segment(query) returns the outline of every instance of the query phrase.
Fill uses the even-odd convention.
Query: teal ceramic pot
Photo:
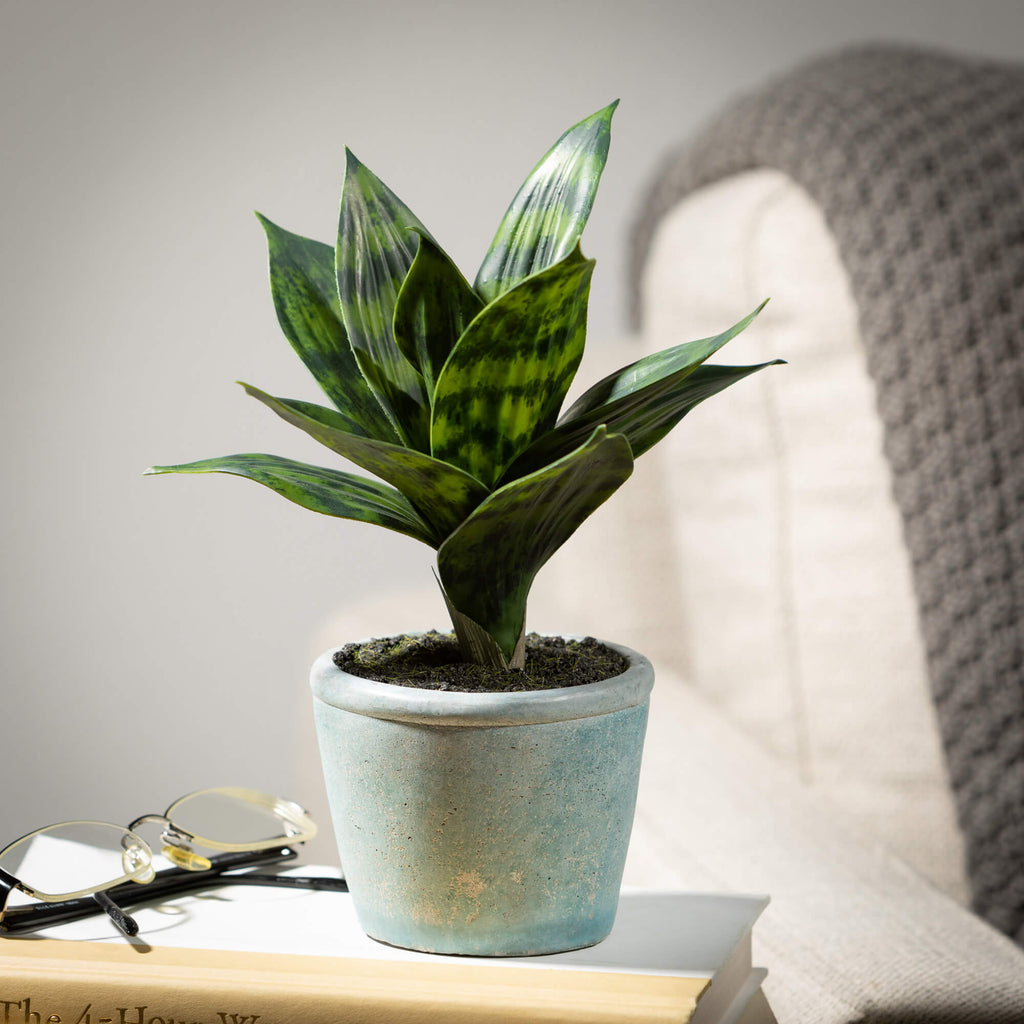
[[[317,731],[340,856],[361,926],[370,936],[393,945],[437,953],[507,956],[553,953],[601,942],[612,928],[634,812],[653,670],[648,660],[630,649],[607,643],[628,659],[628,670],[613,679],[580,686],[519,693],[483,694],[422,690],[354,677],[336,668],[328,651],[315,662],[311,675]]]

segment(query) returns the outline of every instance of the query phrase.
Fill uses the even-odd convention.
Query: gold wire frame
[[[163,816],[176,832],[211,849],[226,851],[241,851],[267,849],[278,846],[283,842],[300,843],[306,842],[317,834],[317,826],[307,811],[297,803],[256,790],[239,787],[215,787],[192,792],[178,799],[169,806]],[[268,811],[282,821],[284,828],[280,834],[260,840],[232,843],[195,833],[175,822],[174,817],[175,810],[190,801],[208,795],[226,796]],[[145,816],[131,823],[130,828],[134,828],[144,820],[152,820],[152,816]]]
[[[0,867],[6,855],[20,846],[29,844],[38,836],[74,827],[100,828],[120,833],[122,874],[110,880],[81,889],[49,893],[19,879],[18,888],[23,892],[44,902],[58,902],[90,895],[129,881],[143,883],[151,880],[154,874],[152,865],[153,853],[148,843],[130,829],[107,822],[83,819],[57,823],[42,827],[21,837],[0,850]],[[138,856],[137,863],[132,863],[132,856]]]

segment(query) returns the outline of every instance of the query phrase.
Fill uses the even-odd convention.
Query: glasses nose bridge
[[[165,814],[152,813],[148,813],[140,816],[133,820],[127,827],[129,831],[136,831],[140,825],[151,824],[159,824],[162,828],[174,825]]]
[[[190,850],[196,837],[191,833],[178,825],[166,814],[149,813],[136,818],[127,828],[134,833],[139,825],[154,825],[160,828],[161,843],[184,849]]]
[[[128,827],[129,831],[134,831],[137,826],[147,824],[169,822],[170,820],[166,814],[158,814],[153,812],[149,814],[141,814],[133,821],[129,822]]]
[[[160,852],[176,866],[188,871],[205,871],[211,869],[211,863],[208,858],[195,851],[193,845],[197,840],[196,836],[173,821],[170,815],[151,813],[136,819],[129,827],[133,832],[137,825],[151,824],[159,826],[161,839]]]

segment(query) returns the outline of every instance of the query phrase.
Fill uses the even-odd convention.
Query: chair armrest
[[[799,785],[783,767],[722,717],[706,699],[678,679],[661,672],[655,684],[634,832],[625,879],[631,885],[767,893],[773,901],[755,928],[755,961],[770,971],[764,989],[779,1020],[815,1024],[848,1022],[977,1021],[1008,1023],[1019,1020],[1024,1001],[1024,950],[937,889],[879,844],[854,830],[828,804]]]

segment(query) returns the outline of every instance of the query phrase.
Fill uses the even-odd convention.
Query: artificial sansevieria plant
[[[465,278],[426,227],[389,188],[347,150],[337,241],[332,246],[291,233],[260,216],[268,240],[271,289],[280,327],[331,403],[327,406],[277,397],[244,383],[246,392],[332,451],[378,479],[265,454],[241,454],[149,469],[150,473],[225,473],[250,478],[311,511],[386,527],[427,544],[437,551],[437,575],[465,660],[501,667],[523,667],[527,596],[538,570],[587,518],[627,480],[636,459],[663,437],[697,404],[770,363],[741,366],[708,365],[705,361],[753,320],[759,309],[716,337],[683,343],[632,363],[595,384],[564,412],[562,407],[584,352],[589,289],[595,261],[583,257],[580,242],[608,154],[614,102],[566,131],[526,178],[503,217],[472,284]]]

